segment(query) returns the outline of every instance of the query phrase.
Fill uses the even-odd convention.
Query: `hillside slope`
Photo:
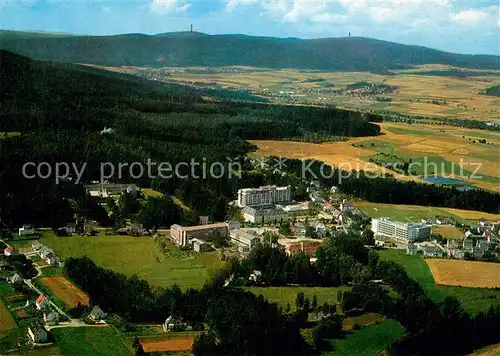
[[[112,66],[220,66],[239,65],[274,68],[288,68],[345,71],[382,71],[405,68],[412,66],[433,63],[480,69],[499,69],[499,56],[453,54],[417,46],[412,46],[359,37],[314,39],[308,40],[289,38],[256,37],[241,35],[209,35],[195,32],[165,33],[156,35],[130,34],[111,36],[44,36],[40,34],[35,36],[3,31],[0,34],[0,48],[41,60],[56,60],[77,63],[87,63]]]

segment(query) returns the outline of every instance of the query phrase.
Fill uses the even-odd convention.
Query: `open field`
[[[367,313],[357,316],[349,317],[345,318],[342,323],[343,329],[345,331],[351,331],[355,325],[362,327],[370,326],[372,325],[381,323],[386,320],[386,317],[380,314],[374,313]]]
[[[482,219],[493,221],[500,221],[500,214],[491,214],[482,212],[465,210],[433,207],[410,205],[384,204],[380,203],[360,202],[352,203],[367,215],[372,218],[388,217],[394,220],[403,221],[418,222],[423,218],[441,216],[449,217],[460,222],[475,221]],[[459,233],[454,230],[455,235]],[[461,237],[465,236],[462,232]]]
[[[89,304],[89,299],[87,295],[80,290],[64,277],[41,277],[40,279],[41,283],[47,287],[51,291],[52,291],[57,298],[64,302],[67,307],[71,308],[75,307],[79,304],[84,306]]]
[[[453,68],[441,65],[426,65],[406,70],[395,70],[393,75],[384,75],[362,72],[319,72],[289,69],[273,70],[262,68],[246,68],[247,72],[241,73],[228,72],[208,73],[194,73],[189,70],[194,68],[167,68],[155,69],[155,73],[168,75],[169,80],[194,82],[210,84],[217,83],[226,87],[235,87],[254,91],[258,94],[288,92],[291,97],[313,103],[332,104],[349,108],[363,108],[369,110],[424,116],[471,118],[478,120],[491,121],[498,120],[499,98],[479,94],[481,90],[500,83],[500,78],[499,71],[474,71],[476,75],[459,79],[450,72]],[[332,90],[345,89],[348,84],[364,81],[376,84],[385,84],[398,87],[396,91],[383,94],[392,102],[378,102],[372,97],[357,97],[342,93],[333,93]],[[109,70],[134,73],[152,69],[125,67],[120,68],[105,68]],[[278,96],[271,99],[278,102],[283,99]],[[437,71],[445,72],[442,76],[436,75]]]
[[[51,331],[55,338],[58,345],[64,355],[100,355],[104,356],[115,355],[132,355],[131,350],[126,346],[113,327],[76,327],[74,328],[56,328]]]
[[[500,264],[496,263],[481,262],[475,261],[452,260],[440,259],[425,259],[437,284],[460,286],[484,288],[491,288],[500,287]]]
[[[436,226],[432,227],[432,232],[436,234],[439,234],[446,238],[458,240],[462,241],[463,240],[465,236],[463,231],[454,226]]]
[[[421,125],[385,122],[379,124],[382,129],[381,135],[374,137],[355,138],[342,142],[334,142],[318,144],[303,142],[299,142],[264,140],[251,140],[259,149],[251,155],[258,156],[278,156],[299,159],[313,159],[348,170],[361,170],[372,172],[393,174],[397,179],[421,181],[420,175],[453,177],[464,182],[463,184],[500,192],[500,134],[492,132],[486,134],[490,137],[485,144],[473,142],[483,135],[483,131],[453,127]],[[389,163],[400,162],[412,160],[412,176],[408,176],[371,162],[370,159],[381,159]]]
[[[144,341],[141,338],[141,343],[145,352],[170,352],[191,351],[194,341],[193,336],[188,338],[176,339],[152,340],[152,339]]]
[[[323,305],[326,301],[331,305],[337,302],[337,294],[339,290],[344,291],[350,290],[350,287],[245,287],[245,290],[249,291],[257,295],[263,294],[262,295],[271,302],[279,303],[284,309],[289,302],[292,311],[296,309],[295,304],[296,297],[299,292],[303,292],[305,297],[312,303],[313,296],[316,295],[318,301],[318,305]]]
[[[347,335],[344,339],[331,341],[334,349],[330,352],[325,353],[325,355],[344,355],[349,356],[353,355],[360,356],[377,356],[397,339],[403,335],[404,331],[404,327],[398,322],[394,320],[386,320],[379,324],[366,327],[358,331],[354,331]]]
[[[429,267],[423,258],[419,256],[408,255],[404,252],[391,249],[377,251],[381,259],[394,261],[404,267],[411,278],[417,280],[424,289],[429,297],[435,302],[439,302],[449,296],[455,297],[460,301],[467,312],[473,314],[487,310],[491,305],[500,306],[500,291],[486,288],[477,288],[437,285],[434,280],[433,276]]]
[[[105,236],[102,232],[99,236],[89,237],[76,236],[70,237],[57,237],[50,233],[45,233],[40,242],[50,247],[63,258],[88,256],[99,266],[105,267],[129,276],[136,274],[141,278],[146,280],[152,285],[165,287],[176,283],[182,288],[201,288],[209,276],[210,272],[223,264],[216,252],[197,253],[192,251],[182,251],[171,243],[167,242],[165,251],[159,251],[151,237],[111,236]]]
[[[2,336],[2,332],[9,330],[10,330],[17,327],[16,323],[3,301],[1,297],[0,299],[0,337]]]

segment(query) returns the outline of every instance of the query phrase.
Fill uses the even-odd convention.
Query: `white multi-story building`
[[[392,221],[387,218],[382,218],[378,219],[372,219],[372,230],[375,236],[383,236],[392,238],[404,242],[412,242],[418,240],[422,240],[429,237],[431,232],[431,228],[429,225],[418,223],[407,223]]]
[[[260,206],[269,205],[282,202],[287,202],[291,200],[291,190],[289,186],[285,187],[267,186],[263,186],[259,188],[247,188],[238,190],[238,197],[237,202],[238,206],[242,207],[253,206]]]

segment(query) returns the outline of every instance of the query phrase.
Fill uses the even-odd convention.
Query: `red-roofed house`
[[[10,256],[15,254],[15,250],[14,247],[10,246],[9,246],[4,249],[4,255],[6,256]]]
[[[38,310],[42,310],[48,307],[49,303],[48,298],[44,295],[42,294],[37,298],[36,303],[36,307]]]

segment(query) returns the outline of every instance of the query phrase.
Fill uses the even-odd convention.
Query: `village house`
[[[250,274],[249,279],[250,281],[255,282],[260,282],[262,275],[261,271],[257,270],[255,270]]]
[[[192,326],[189,324],[173,317],[174,316],[169,316],[165,321],[163,325],[163,328],[164,332],[175,331],[187,331],[192,330]]]
[[[41,294],[37,299],[35,305],[36,303],[36,308],[39,310],[44,310],[48,308],[49,306],[49,301],[47,297],[45,295]]]
[[[427,245],[423,247],[423,256],[426,257],[443,257],[443,253],[441,249],[440,249],[436,246],[431,245]]]
[[[38,251],[43,247],[45,246],[43,245],[38,241],[34,241],[31,245],[33,251]]]
[[[47,256],[52,253],[54,253],[51,249],[45,246],[42,246],[38,252],[39,255],[42,260],[46,260]]]
[[[18,233],[21,236],[28,236],[36,234],[36,230],[35,229],[32,225],[26,224],[27,225],[23,225],[23,227],[19,228]]]
[[[10,277],[8,277],[8,282],[12,284],[19,283],[23,282],[23,278],[16,272],[15,274]]]
[[[46,257],[45,260],[46,263],[50,265],[55,265],[59,263],[60,259],[55,253],[51,252],[49,252]]]
[[[97,320],[101,320],[106,317],[107,314],[103,312],[101,308],[98,306],[94,306],[90,313],[90,318],[96,321]]]
[[[4,249],[4,255],[7,256],[11,256],[16,254],[16,251],[14,247],[10,246],[9,246]]]
[[[418,247],[414,244],[409,244],[407,247],[406,252],[407,250],[407,254],[412,255],[417,255],[418,251]]]
[[[463,242],[463,249],[464,253],[468,253],[472,254],[474,249],[474,242],[472,238],[466,238]]]
[[[44,314],[43,319],[45,323],[46,324],[50,326],[57,325],[59,321],[59,314],[55,311],[52,310],[44,312]]]
[[[28,329],[28,333],[30,340],[34,343],[42,343],[47,342],[48,338],[48,335],[46,330],[40,321],[36,320],[29,325]]]

